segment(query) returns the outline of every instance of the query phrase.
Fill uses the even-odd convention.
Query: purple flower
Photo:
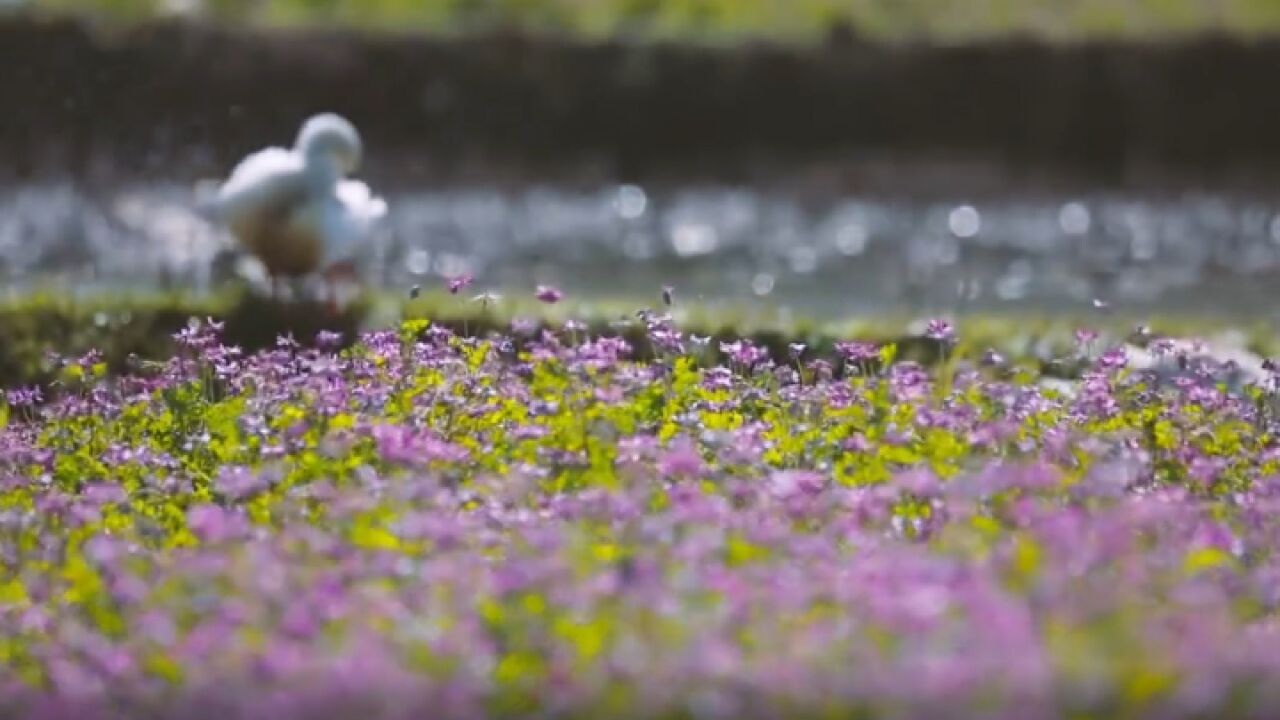
[[[815,496],[822,492],[826,485],[826,478],[819,473],[803,470],[790,470],[772,473],[769,481],[771,488],[779,497],[788,498],[799,496]]]
[[[551,286],[540,285],[536,288],[535,297],[540,301],[549,304],[554,304],[560,301],[563,297],[563,293],[558,289]]]
[[[1004,356],[994,349],[987,349],[982,356],[982,364],[989,367],[998,367],[1003,365],[1007,362]]]
[[[12,390],[6,392],[5,397],[7,404],[12,407],[28,407],[33,406],[39,403],[43,400],[43,395],[40,388],[34,386]]]
[[[729,343],[721,343],[720,350],[733,362],[747,368],[751,368],[768,357],[767,351],[755,345],[749,340],[744,339]]]
[[[657,349],[678,354],[683,354],[684,350],[684,346],[682,340],[682,334],[677,330],[664,326],[660,326],[652,329],[648,334],[650,340]]]
[[[892,482],[893,486],[904,492],[921,497],[931,496],[940,492],[942,486],[936,475],[928,469],[921,468],[907,471],[896,476]]]
[[[210,504],[193,505],[187,512],[187,525],[192,532],[203,541],[210,543],[217,543],[234,535],[238,528],[238,524],[228,512],[219,506]]]
[[[824,359],[818,358],[808,362],[806,368],[817,381],[830,381],[834,376],[834,369],[831,363]]]
[[[879,356],[880,350],[879,346],[873,343],[860,341],[839,341],[834,344],[837,352],[847,361],[856,363],[877,360]]]
[[[273,479],[263,472],[240,466],[224,466],[214,480],[214,485],[218,492],[227,497],[234,500],[239,500],[247,498],[269,488],[273,483]]]
[[[316,342],[317,346],[324,349],[331,349],[336,348],[341,344],[343,337],[341,333],[324,330],[317,333]]]
[[[1077,328],[1074,332],[1075,342],[1081,347],[1089,345],[1098,339],[1099,333],[1095,330],[1088,328]]]
[[[1123,348],[1112,348],[1103,353],[1096,362],[1101,369],[1112,371],[1121,369],[1127,366],[1128,362],[1128,357]]]
[[[655,437],[644,435],[637,435],[620,438],[617,443],[617,452],[619,460],[627,462],[638,462],[653,455],[658,449],[658,443]]]
[[[954,340],[954,328],[951,323],[941,319],[933,319],[928,322],[925,332],[925,337],[941,342],[950,342]]]
[[[538,325],[537,321],[530,318],[522,317],[517,317],[512,319],[510,324],[512,332],[518,335],[529,336],[533,335],[538,330]]]
[[[468,273],[464,273],[447,279],[447,284],[448,292],[455,295],[472,284],[474,279],[472,275]]]
[[[684,437],[671,443],[658,459],[658,468],[663,477],[696,477],[702,473],[704,469],[703,461],[692,441]]]
[[[872,443],[867,439],[863,433],[855,432],[842,442],[842,448],[851,452],[867,452],[873,449]]]
[[[1220,474],[1227,466],[1227,461],[1219,457],[1208,457],[1200,455],[1194,457],[1188,467],[1188,476],[1201,485],[1208,485],[1215,481]]]
[[[439,439],[428,433],[415,431],[402,425],[384,425],[374,427],[372,432],[379,454],[388,461],[410,464],[428,463],[437,461],[446,462],[459,462],[466,459],[468,455],[466,448]]]

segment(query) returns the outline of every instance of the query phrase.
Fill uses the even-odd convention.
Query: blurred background
[[[116,22],[138,22],[161,16],[183,16],[248,25],[298,26],[303,25],[452,34],[507,28],[594,38],[670,39],[679,41],[730,42],[753,38],[808,43],[828,33],[841,22],[875,38],[953,41],[1025,33],[1058,40],[1101,36],[1154,37],[1215,30],[1244,34],[1265,33],[1280,26],[1280,5],[1271,0],[5,0],[10,8],[35,12],[70,13]]]
[[[196,182],[224,177],[244,154],[268,145],[288,145],[305,116],[326,109],[346,114],[362,129],[368,158],[361,175],[392,204],[391,218],[375,249],[369,282],[392,293],[470,271],[482,287],[517,293],[548,282],[579,298],[652,299],[661,285],[675,285],[683,297],[818,317],[909,311],[1087,310],[1098,302],[1133,310],[1269,317],[1280,267],[1280,0],[0,0],[0,289],[12,296],[47,286],[71,293],[144,286],[212,292],[233,275],[232,243],[192,212]]]

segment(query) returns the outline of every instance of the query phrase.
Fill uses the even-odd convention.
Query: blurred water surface
[[[821,318],[891,309],[917,311],[1003,308],[1079,311],[1097,299],[1134,311],[1213,312],[1237,316],[1270,314],[1280,275],[1280,202],[1199,194],[1151,198],[1118,195],[1009,197],[996,200],[846,197],[811,198],[795,193],[725,187],[645,188],[623,184],[586,191],[552,186],[498,189],[479,186],[385,192],[393,210],[385,230],[368,252],[367,281],[390,289],[432,284],[442,276],[471,272],[479,287],[518,292],[548,282],[582,298],[655,297],[661,285],[674,285],[682,297],[770,305]],[[231,275],[233,242],[194,214],[191,188],[164,184],[91,190],[64,183],[0,189],[0,286],[13,295],[33,286],[61,285],[71,292],[117,287],[178,286],[209,291]]]

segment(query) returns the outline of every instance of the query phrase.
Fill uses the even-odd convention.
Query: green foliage
[[[0,388],[76,381],[75,377],[62,377],[44,358],[49,351],[73,357],[94,349],[103,354],[101,371],[113,374],[135,370],[131,356],[146,362],[168,357],[174,351],[173,336],[193,318],[212,318],[226,323],[225,341],[249,351],[271,346],[280,335],[310,344],[320,330],[340,331],[348,343],[359,329],[397,323],[406,338],[422,333],[429,321],[465,336],[482,337],[491,332],[508,332],[513,318],[526,318],[551,327],[573,318],[587,323],[591,334],[620,333],[637,349],[640,360],[653,356],[642,325],[634,320],[635,303],[618,300],[567,301],[551,307],[530,299],[504,298],[491,308],[441,291],[425,293],[413,302],[384,295],[369,295],[335,318],[323,307],[310,304],[279,304],[241,293],[199,297],[174,294],[101,295],[76,299],[51,292],[0,302]],[[1232,328],[1215,317],[1080,317],[1067,314],[1041,315],[1014,312],[965,315],[965,352],[974,356],[987,347],[1001,351],[1017,366],[1054,375],[1070,370],[1047,360],[1072,354],[1074,329],[1084,323],[1096,327],[1111,339],[1124,338],[1139,320],[1168,335],[1208,337],[1228,329],[1247,335],[1249,349],[1263,356],[1280,355],[1280,341],[1265,322]],[[900,314],[858,317],[821,324],[807,319],[781,321],[772,315],[682,303],[674,309],[674,318],[691,334],[711,337],[709,347],[744,337],[768,349],[775,359],[787,359],[791,342],[805,343],[806,357],[833,356],[836,339],[858,337],[882,343],[878,365],[883,367],[901,359],[933,364],[943,358],[936,343],[902,331],[912,319]],[[631,317],[629,327],[616,326],[618,317]]]
[[[979,3],[972,0],[295,0],[197,0],[192,3],[202,15],[226,22],[271,25],[324,24],[399,31],[409,28],[441,33],[513,27],[594,37],[620,34],[645,38],[671,38],[721,41],[751,36],[804,41],[821,37],[835,22],[848,23],[871,37],[957,39],[1026,32],[1061,39],[1118,35],[1144,37],[1211,30],[1251,34],[1273,32],[1280,27],[1280,5],[1272,0],[994,0]],[[118,21],[133,21],[165,14],[168,8],[183,4],[162,0],[28,0],[36,10],[88,13]]]

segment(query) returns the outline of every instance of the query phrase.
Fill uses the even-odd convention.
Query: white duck
[[[327,112],[306,120],[292,150],[274,147],[255,152],[240,162],[204,208],[210,217],[226,226],[242,247],[261,262],[271,277],[274,291],[281,278],[295,279],[317,272],[332,285],[340,275],[354,275],[361,251],[377,224],[387,214],[387,202],[374,195],[364,182],[347,178],[359,168],[363,146],[357,130],[347,119]]]

